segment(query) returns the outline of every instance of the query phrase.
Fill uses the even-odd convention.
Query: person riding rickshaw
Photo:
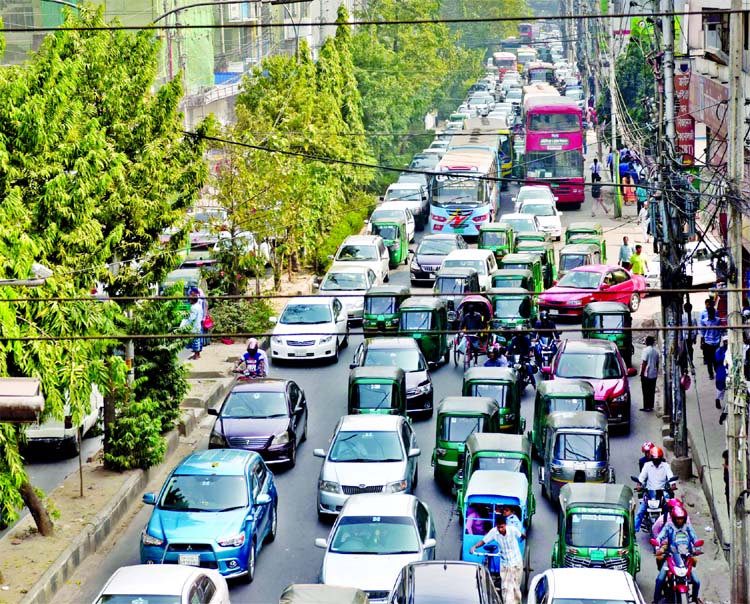
[[[454,341],[454,365],[458,365],[459,356],[463,355],[464,359],[463,364],[465,370],[473,362],[476,366],[478,357],[486,354],[489,345],[493,344],[489,328],[493,315],[492,306],[487,298],[481,295],[469,295],[464,297],[457,309],[458,331]]]

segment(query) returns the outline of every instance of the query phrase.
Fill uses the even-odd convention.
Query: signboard
[[[674,77],[674,85],[677,111],[675,120],[676,142],[677,151],[682,157],[682,164],[691,166],[695,160],[695,134],[694,119],[690,112],[690,89],[691,75],[690,64],[686,61],[682,62],[678,60]]]
[[[727,106],[723,102],[728,100],[728,90],[726,85],[700,74],[691,74],[690,79],[692,84],[689,89],[689,105],[692,109],[692,116],[703,123],[712,131],[712,135],[721,139],[726,139],[727,132],[726,125],[726,117]]]
[[[541,138],[539,141],[539,145],[545,149],[554,150],[562,150],[564,147],[569,145],[569,139],[565,138],[555,137],[553,138]]]

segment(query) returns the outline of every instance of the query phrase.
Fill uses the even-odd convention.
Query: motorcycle
[[[533,374],[537,371],[530,357],[523,359],[521,354],[515,353],[511,355],[513,368],[518,372],[521,385],[521,392],[523,392],[528,385],[535,385],[533,378]]]
[[[693,601],[691,592],[692,580],[692,571],[694,563],[694,557],[702,554],[702,550],[694,549],[691,553],[689,543],[673,543],[667,556],[666,561],[668,566],[667,575],[662,594],[669,601],[681,604],[686,604]],[[704,540],[697,540],[694,544],[695,549],[704,546]],[[655,547],[659,547],[660,543],[652,538],[649,542]]]
[[[552,359],[557,351],[557,342],[551,335],[543,335],[539,337],[535,346],[535,355],[537,364],[543,367],[550,367]],[[548,375],[546,379],[550,379]]]
[[[646,511],[641,526],[641,531],[651,534],[653,528],[659,517],[668,512],[667,504],[667,500],[673,498],[674,494],[672,489],[668,485],[666,489],[661,489],[649,492],[642,486],[637,476],[630,476],[637,483],[636,490],[643,491],[643,497],[646,502]],[[653,492],[653,496],[649,495]]]
[[[231,372],[236,375],[236,380],[239,382],[246,382],[267,377],[266,369],[261,363],[261,366],[254,365],[243,369],[235,369]]]

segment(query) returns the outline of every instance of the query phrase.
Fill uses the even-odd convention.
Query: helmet
[[[254,352],[258,350],[259,344],[257,339],[255,338],[250,338],[247,340],[246,347],[249,352],[251,351]]]
[[[545,321],[548,320],[549,316],[549,314],[547,310],[542,310],[539,316],[541,321]]]
[[[654,443],[650,441],[645,441],[647,442],[644,442],[641,449],[644,454],[648,454],[653,447],[654,447]]]
[[[682,519],[683,523],[687,521],[687,512],[682,507],[676,506],[671,510],[671,515],[672,521],[676,524],[678,519]]]
[[[663,455],[663,450],[657,446],[655,446],[650,449],[649,455],[652,460],[658,459],[663,460],[664,454]]]
[[[489,348],[487,352],[488,358],[491,354],[493,356],[497,356],[499,352],[499,345],[495,344]]]

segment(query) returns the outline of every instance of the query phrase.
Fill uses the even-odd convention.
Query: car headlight
[[[217,539],[218,544],[223,547],[235,547],[242,546],[245,541],[245,532],[240,533]]]
[[[159,546],[163,545],[164,541],[153,536],[148,533],[145,528],[142,532],[142,536],[141,538],[143,545],[150,546]]]
[[[282,445],[286,444],[290,442],[289,434],[286,430],[285,432],[275,435],[271,443],[271,446],[278,445]]]
[[[281,345],[283,344],[283,340],[281,337],[277,336],[272,336],[271,341],[273,342],[272,343]]]
[[[332,335],[328,335],[330,336],[325,336],[321,338],[319,343],[322,344],[326,344],[332,341],[333,337]]]
[[[615,397],[611,399],[613,403],[624,403],[628,402],[629,396],[627,392],[625,392],[620,395]]]
[[[220,432],[212,431],[209,438],[209,445],[212,445],[222,447],[226,447],[227,443],[225,438]]]
[[[414,261],[410,263],[410,270],[415,271],[419,271],[420,269],[420,267],[418,263]]]
[[[338,483],[331,481],[323,480],[319,480],[318,487],[320,491],[328,492],[333,493],[340,493],[340,487]]]
[[[401,480],[393,482],[387,484],[385,490],[386,493],[397,493],[405,491],[407,487],[407,480]]]

